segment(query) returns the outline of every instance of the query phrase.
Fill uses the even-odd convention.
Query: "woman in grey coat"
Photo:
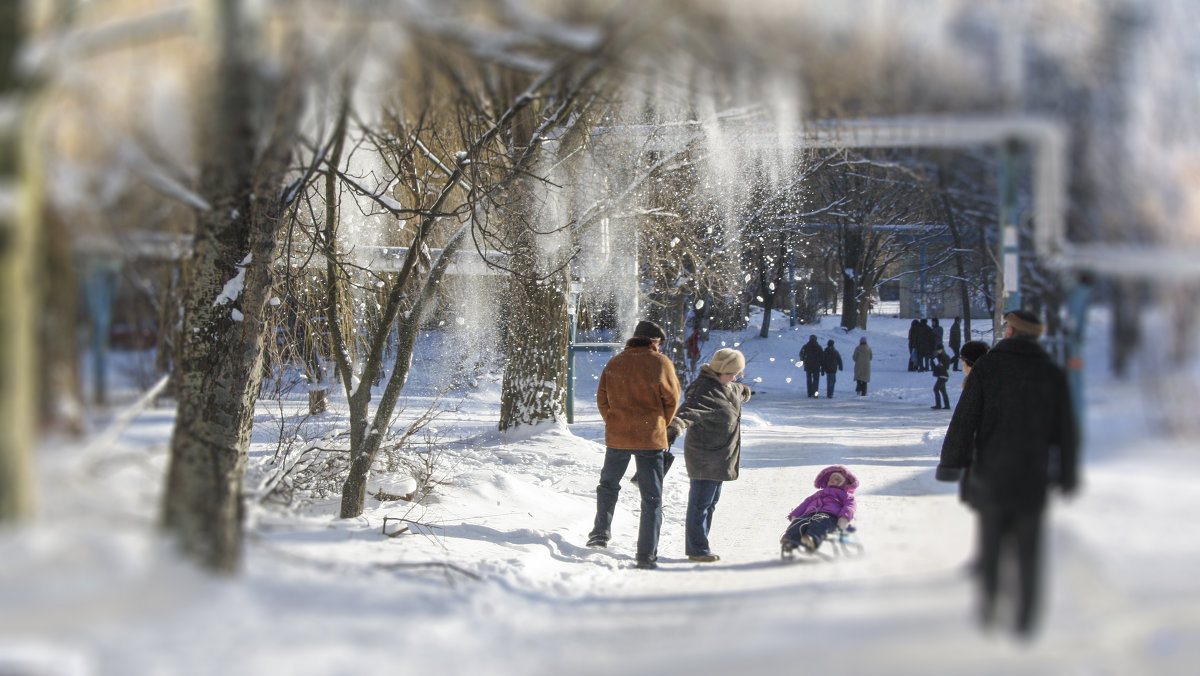
[[[715,352],[709,363],[701,365],[699,377],[688,386],[682,405],[668,428],[668,438],[673,441],[685,428],[687,432],[684,447],[684,456],[690,484],[686,521],[686,555],[692,561],[713,562],[720,558],[710,550],[708,538],[714,511],[720,496],[722,483],[737,479],[740,465],[740,421],[742,404],[750,399],[751,391],[746,385],[734,381],[742,372],[746,364],[744,355],[736,349],[723,348]]]

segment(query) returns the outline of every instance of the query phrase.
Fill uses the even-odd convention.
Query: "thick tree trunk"
[[[212,208],[199,212],[190,274],[185,293],[182,343],[178,368],[178,411],[172,440],[162,518],[165,530],[177,537],[182,553],[214,572],[234,572],[240,565],[242,537],[242,493],[254,407],[262,380],[264,319],[271,287],[276,238],[284,206],[278,197],[287,165],[294,122],[288,97],[278,96],[277,104],[284,113],[275,123],[269,140],[257,127],[258,96],[272,95],[252,61],[249,33],[243,29],[236,2],[217,0],[213,9],[219,38],[217,71],[210,96],[214,106],[202,137],[203,156],[200,189]]]
[[[502,391],[502,399],[499,429],[503,431],[520,426],[559,419],[565,410],[566,394],[566,362],[569,335],[568,300],[569,281],[564,270],[545,280],[538,280],[522,275],[513,275],[509,285],[510,329]]]
[[[194,271],[185,300],[184,333],[177,394],[179,405],[172,441],[163,516],[164,527],[178,537],[183,552],[212,571],[233,572],[240,563],[242,532],[242,491],[254,408],[262,376],[262,332],[274,239],[271,226],[252,216],[253,205],[244,199],[239,208],[218,201],[202,221],[194,259]],[[244,290],[230,301],[223,293],[231,281],[242,277]],[[229,218],[230,213],[240,211],[245,217]]]
[[[840,326],[848,331],[856,327],[858,323],[860,284],[861,273],[859,269],[862,264],[863,252],[865,247],[864,234],[860,226],[852,226],[847,229],[844,244],[843,268],[841,272],[843,290],[842,295],[842,312]]]

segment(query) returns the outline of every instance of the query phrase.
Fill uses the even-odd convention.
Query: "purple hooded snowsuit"
[[[844,466],[834,465],[821,470],[813,483],[819,490],[808,497],[788,515],[789,520],[817,512],[824,512],[832,515],[836,518],[845,518],[848,522],[853,519],[855,511],[855,502],[854,491],[859,485],[856,477]],[[829,477],[835,472],[841,473],[847,481],[842,487],[828,486]]]

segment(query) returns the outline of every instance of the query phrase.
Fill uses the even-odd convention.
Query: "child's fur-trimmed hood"
[[[814,481],[814,487],[821,489],[827,488],[829,478],[834,472],[841,473],[846,479],[847,483],[840,487],[849,492],[854,491],[859,485],[857,478],[845,467],[841,465],[834,465],[825,468],[819,472]]]

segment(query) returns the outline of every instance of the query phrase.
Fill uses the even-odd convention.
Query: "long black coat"
[[[967,377],[945,437],[936,474],[938,480],[958,481],[968,467],[965,489],[968,502],[975,510],[1019,512],[1036,511],[1044,508],[1048,487],[1057,483],[1067,492],[1074,491],[1078,478],[1078,434],[1066,374],[1035,340],[1023,338],[1004,339],[978,360]]]
[[[803,345],[799,354],[801,360],[806,371],[819,372],[822,370],[823,356],[823,350],[815,339],[811,339]]]
[[[936,334],[933,328],[927,324],[922,323],[918,325],[916,338],[917,342],[916,347],[919,355],[931,355],[935,352],[938,342]]]

